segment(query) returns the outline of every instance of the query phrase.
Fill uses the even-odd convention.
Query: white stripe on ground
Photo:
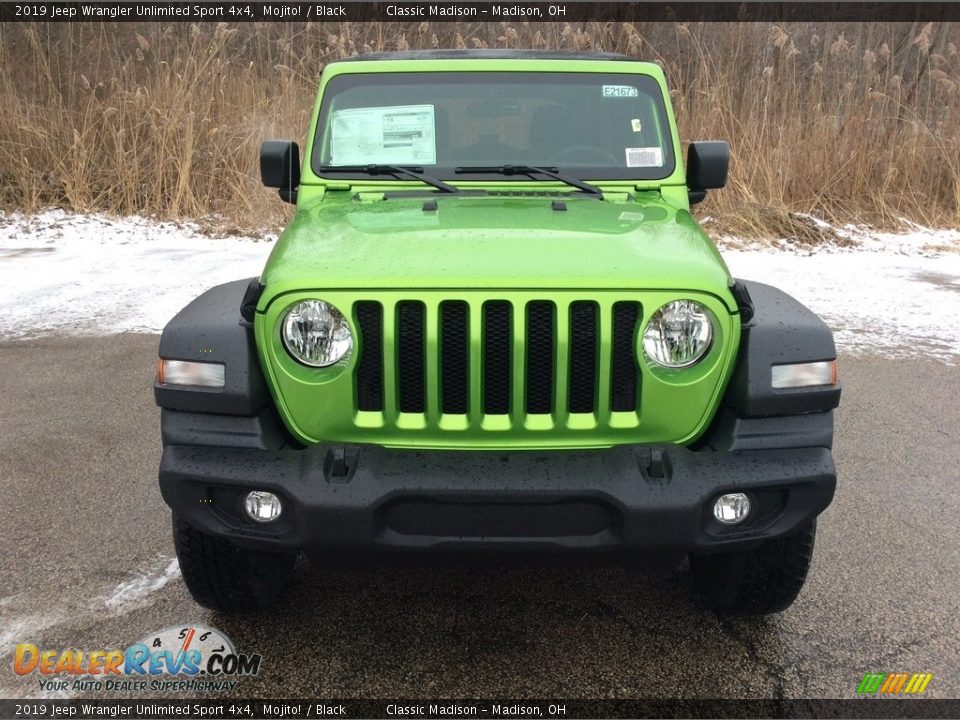
[[[181,574],[177,559],[161,560],[152,568],[143,572],[138,572],[135,576],[119,585],[103,599],[103,603],[109,612],[114,615],[126,614],[148,603],[149,596],[165,587],[170,582],[180,578]]]

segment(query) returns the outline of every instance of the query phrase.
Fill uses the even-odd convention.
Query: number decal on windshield
[[[602,96],[605,98],[623,98],[638,97],[638,89],[632,86],[614,85],[604,85],[602,88]]]

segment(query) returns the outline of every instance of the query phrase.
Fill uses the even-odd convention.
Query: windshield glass
[[[434,177],[468,179],[503,178],[494,173],[455,174],[456,167],[471,166],[525,165],[552,167],[579,179],[663,179],[671,174],[675,165],[672,140],[660,85],[646,75],[603,73],[432,72],[347,74],[332,78],[325,90],[312,157],[313,171],[322,177],[324,166],[371,164],[418,166]],[[336,173],[341,179],[350,173]]]

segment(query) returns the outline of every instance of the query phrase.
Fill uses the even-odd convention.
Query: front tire
[[[243,549],[226,540],[203,533],[173,514],[173,535],[176,552],[184,581],[196,602],[212,610],[224,612],[246,612],[263,609],[272,605],[289,582],[294,569],[296,555]]]
[[[783,611],[793,603],[804,584],[812,556],[817,522],[813,521],[791,536],[768,541],[750,550],[716,554],[690,555],[690,563],[696,590],[700,600],[706,607],[724,615],[764,615]]]

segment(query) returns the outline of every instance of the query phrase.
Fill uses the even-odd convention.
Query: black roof
[[[522,59],[634,61],[637,59],[618,53],[558,51],[548,50],[514,49],[438,49],[436,50],[419,50],[367,53],[335,61],[342,62],[380,60],[425,60],[448,59]]]

